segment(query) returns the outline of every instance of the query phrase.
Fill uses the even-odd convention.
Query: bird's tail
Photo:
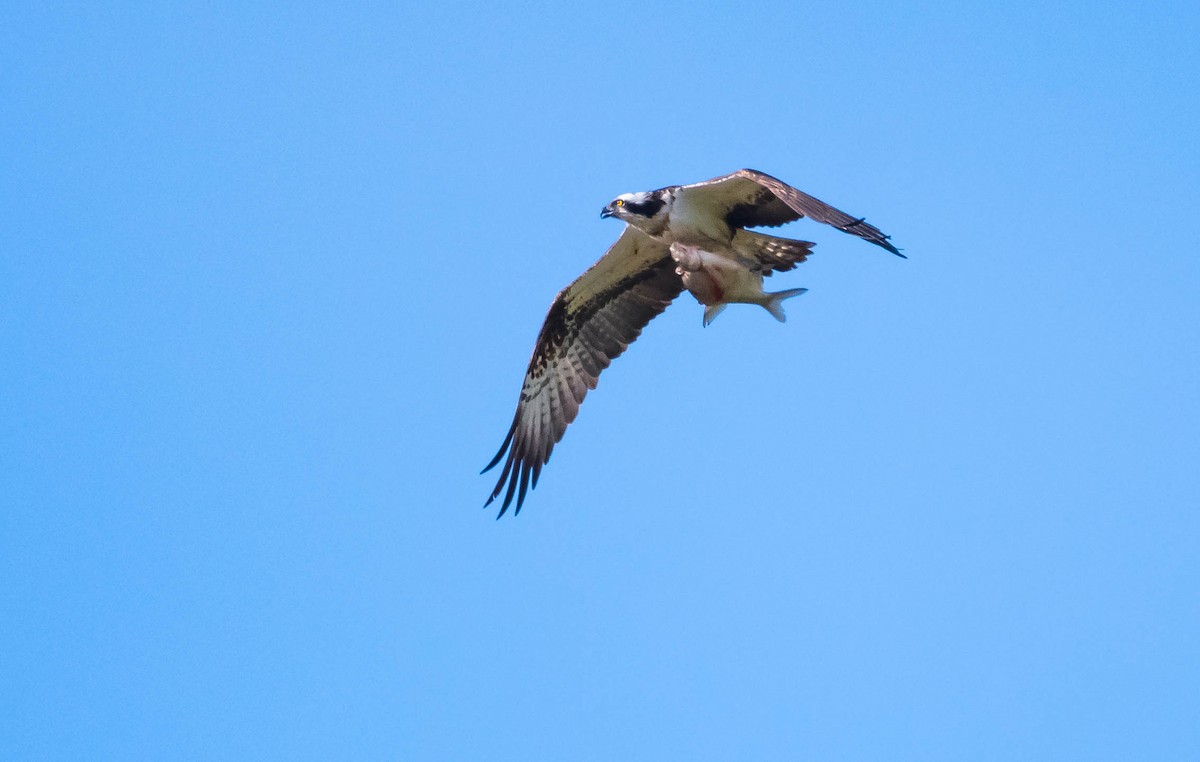
[[[748,263],[761,269],[765,276],[777,271],[787,271],[795,268],[798,263],[804,262],[809,255],[814,244],[810,242],[782,238],[752,231],[740,229],[735,232],[732,245],[735,252]]]
[[[774,318],[780,322],[786,322],[786,315],[782,306],[782,302],[787,299],[807,292],[808,288],[795,288],[767,294],[767,299],[762,305]]]

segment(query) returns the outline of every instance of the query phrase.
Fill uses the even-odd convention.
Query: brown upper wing
[[[723,213],[729,225],[734,228],[777,226],[805,217],[827,224],[877,245],[899,256],[905,257],[879,229],[781,181],[767,174],[750,169],[741,169],[733,173],[696,184],[681,186],[680,191],[692,197],[694,201],[707,202],[718,213]]]
[[[528,488],[536,486],[540,471],[576,414],[588,390],[596,387],[600,373],[635,340],[648,322],[663,311],[684,288],[666,246],[629,226],[600,260],[556,297],[544,322],[528,366],[514,419],[503,445],[484,471],[492,469],[507,455],[501,475],[485,506],[505,492],[498,518],[504,514],[516,496],[516,513],[520,510]]]

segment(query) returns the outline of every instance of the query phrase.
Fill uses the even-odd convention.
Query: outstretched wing
[[[501,475],[485,506],[505,492],[499,516],[503,515],[516,496],[516,513],[520,510],[528,488],[535,487],[541,470],[568,425],[573,421],[588,390],[596,387],[600,373],[636,339],[645,325],[664,310],[684,288],[666,246],[629,225],[604,256],[555,298],[540,332],[524,380],[513,422],[501,448],[483,472],[495,467],[508,452]]]
[[[827,224],[877,245],[899,256],[905,257],[879,229],[783,182],[767,174],[750,169],[740,169],[730,174],[699,183],[682,186],[676,192],[691,204],[708,208],[712,213],[723,217],[732,228],[777,226],[805,217]]]

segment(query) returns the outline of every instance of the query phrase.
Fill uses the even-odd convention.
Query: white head
[[[668,188],[652,191],[620,194],[601,211],[601,218],[615,217],[652,235],[658,235],[665,226],[673,200],[673,195]]]

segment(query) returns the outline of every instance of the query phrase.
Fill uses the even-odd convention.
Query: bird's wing
[[[805,217],[827,224],[877,245],[899,256],[905,257],[889,240],[889,236],[860,218],[853,217],[767,174],[750,169],[740,169],[730,174],[699,183],[681,186],[677,191],[677,198],[682,197],[690,204],[707,208],[714,214],[723,216],[731,228],[777,226]]]
[[[567,427],[573,421],[588,390],[595,388],[600,373],[635,340],[648,322],[663,311],[684,288],[666,246],[629,225],[600,261],[557,295],[545,319],[528,366],[513,422],[498,453],[483,471],[493,468],[507,455],[501,475],[485,506],[505,492],[499,516],[504,514],[516,496],[516,512],[520,511],[527,489],[536,485],[540,471]]]

